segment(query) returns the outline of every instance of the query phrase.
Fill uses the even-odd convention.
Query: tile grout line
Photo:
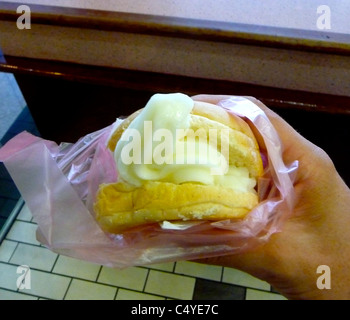
[[[119,289],[119,287],[117,287],[116,292],[114,296],[114,299],[112,300],[116,300],[118,295]]]
[[[31,270],[32,270],[43,273],[55,275],[67,278],[71,278],[71,276],[64,274],[56,273],[41,269],[29,266]],[[10,262],[4,262],[0,261],[0,265],[3,264],[8,265],[13,267],[17,267],[20,265]],[[85,280],[91,282],[93,281],[87,280]]]
[[[95,279],[95,283],[99,283],[98,280],[99,277],[102,271],[103,267],[101,264],[100,267]]]
[[[37,300],[41,298],[51,300],[53,299],[48,298],[43,296],[35,295],[29,293],[18,291],[14,291],[10,289],[2,287],[0,287],[0,289],[5,291],[13,293],[17,293],[27,296],[38,298]]]
[[[144,283],[142,290],[143,293],[146,293],[145,290],[147,282],[149,277],[150,271],[152,269],[148,268],[147,267],[148,270]]]
[[[156,293],[152,293],[141,291],[138,290],[125,287],[114,287],[118,289],[118,291],[120,290],[124,290],[131,291],[137,293],[143,293],[145,294],[154,296],[162,298],[169,298],[171,297],[161,295]],[[176,298],[172,298],[170,299],[174,299]]]
[[[9,264],[10,264],[10,262],[14,255],[19,245],[18,241],[17,243],[16,241],[16,245],[11,255],[6,263]]]
[[[22,244],[34,246],[36,247],[45,248],[50,251],[49,249],[44,246],[40,244],[34,244],[30,242],[26,242],[17,240],[14,240],[9,238],[5,238],[4,240],[12,242],[16,242],[20,244]]]
[[[31,221],[34,219],[32,217],[30,221],[26,220],[23,220],[19,218],[19,220],[16,216],[15,222],[17,221],[24,222],[29,224],[38,226],[38,225],[35,221]],[[18,199],[20,200],[23,198]]]
[[[161,273],[172,274],[172,275],[184,277],[189,278],[197,278],[197,277],[190,275],[185,274],[175,273],[171,271],[165,270],[156,269],[145,267],[137,266],[139,267],[147,269],[151,271],[159,272]],[[211,281],[213,281],[212,279]]]
[[[71,276],[70,281],[68,285],[65,293],[62,299],[60,300],[65,300],[66,297],[70,288],[74,278],[72,277]]]
[[[54,262],[51,268],[50,273],[53,274],[55,273],[53,271],[55,267],[60,255],[58,254],[57,253],[57,257],[56,257]]]

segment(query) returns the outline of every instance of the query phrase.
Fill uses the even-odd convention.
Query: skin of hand
[[[303,137],[290,126],[287,122],[256,99],[247,97],[261,108],[268,117],[279,134],[284,147],[283,159],[287,165],[295,160],[299,160],[299,166],[295,183],[296,203],[293,214],[282,227],[282,231],[271,236],[268,242],[246,253],[196,260],[196,262],[224,266],[239,269],[271,284],[274,288],[288,299],[309,300],[323,299],[328,300],[345,300],[350,299],[350,190],[338,174],[330,157],[321,149]],[[331,277],[331,289],[318,289],[317,280],[321,274],[317,273],[317,268],[322,265],[330,267]],[[216,104],[230,96],[204,95],[199,95],[191,98],[195,100]]]

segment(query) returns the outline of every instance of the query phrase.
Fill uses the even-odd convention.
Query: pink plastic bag
[[[276,131],[262,110],[249,99],[233,95],[230,99],[221,101],[220,105],[227,110],[250,120],[264,139],[267,153],[267,162],[264,175],[258,183],[259,204],[243,220],[229,220],[214,222],[192,222],[156,224],[145,226],[117,235],[103,232],[94,218],[93,205],[98,188],[101,183],[115,182],[117,178],[116,168],[112,153],[106,147],[106,143],[113,129],[121,120],[115,124],[81,138],[77,143],[58,145],[23,132],[7,143],[0,151],[0,160],[4,163],[33,215],[35,221],[38,225],[37,234],[38,240],[52,251],[61,254],[103,265],[120,268],[124,267],[239,253],[243,252],[267,241],[272,234],[281,231],[283,224],[293,211],[295,197],[293,184],[298,162],[286,165],[282,159],[282,145]]]

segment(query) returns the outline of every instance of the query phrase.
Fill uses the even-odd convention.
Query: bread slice
[[[155,182],[149,181],[139,188],[135,188],[124,183],[108,184],[101,186],[96,204],[95,209],[98,214],[97,218],[102,228],[111,233],[120,233],[132,227],[152,223],[164,221],[185,220],[208,220],[213,221],[244,217],[258,202],[256,194],[252,192],[248,193],[240,193],[228,188],[223,188],[216,186],[208,186],[190,183],[186,183],[178,185],[166,182]]]

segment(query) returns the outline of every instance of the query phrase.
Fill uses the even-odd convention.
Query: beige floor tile
[[[195,278],[178,275],[173,274],[154,270],[151,270],[146,283],[145,292],[159,295],[177,299],[192,299],[195,282]]]
[[[67,277],[57,275],[35,270],[31,270],[30,280],[31,285],[30,289],[24,289],[19,291],[21,292],[45,298],[57,300],[62,300],[64,297],[70,283],[71,279]]]
[[[246,300],[287,300],[285,297],[279,294],[257,290],[251,289],[248,288],[246,292]]]
[[[160,270],[165,271],[172,272],[174,268],[174,262],[170,262],[172,263],[162,263],[149,265],[145,266],[150,269]]]
[[[17,220],[27,221],[29,222],[31,221],[33,217],[32,214],[29,209],[27,205],[24,205],[17,217]]]
[[[220,281],[221,279],[222,271],[222,267],[196,263],[195,262],[185,261],[180,261],[176,263],[175,272],[175,273],[187,275],[216,281]]]
[[[3,262],[8,262],[10,259],[15,250],[18,243],[16,242],[5,240],[2,241],[0,248],[0,261]]]
[[[20,221],[15,221],[11,229],[7,235],[6,239],[22,242],[39,245],[40,244],[36,239],[36,235],[37,225],[32,223]]]
[[[0,300],[12,300],[10,301],[17,300],[38,300],[38,298],[33,296],[28,295],[16,292],[4,290],[0,289]]]
[[[64,300],[114,300],[117,290],[117,288],[105,285],[90,282],[82,280],[73,279],[66,296]]]
[[[73,277],[80,278],[92,281],[96,281],[101,266],[80,260],[69,257],[64,256],[60,255],[55,265],[52,273],[56,273]]]
[[[0,263],[0,288],[8,289],[11,290],[16,291],[17,289],[17,280],[20,275],[21,274],[17,274],[17,267],[3,263]]]
[[[129,268],[120,270],[121,269],[116,269],[105,267],[103,267],[99,276],[98,282],[113,285],[124,288],[142,291],[145,283],[148,272],[148,270],[144,268],[134,267]]]
[[[116,300],[165,300],[165,298],[144,293],[134,291],[123,289],[119,289],[117,295]]]
[[[46,247],[41,247],[20,243],[19,243],[10,261],[12,263],[18,265],[26,265],[32,268],[38,269],[46,271],[51,271],[55,262],[57,258],[57,254],[50,251]]]

